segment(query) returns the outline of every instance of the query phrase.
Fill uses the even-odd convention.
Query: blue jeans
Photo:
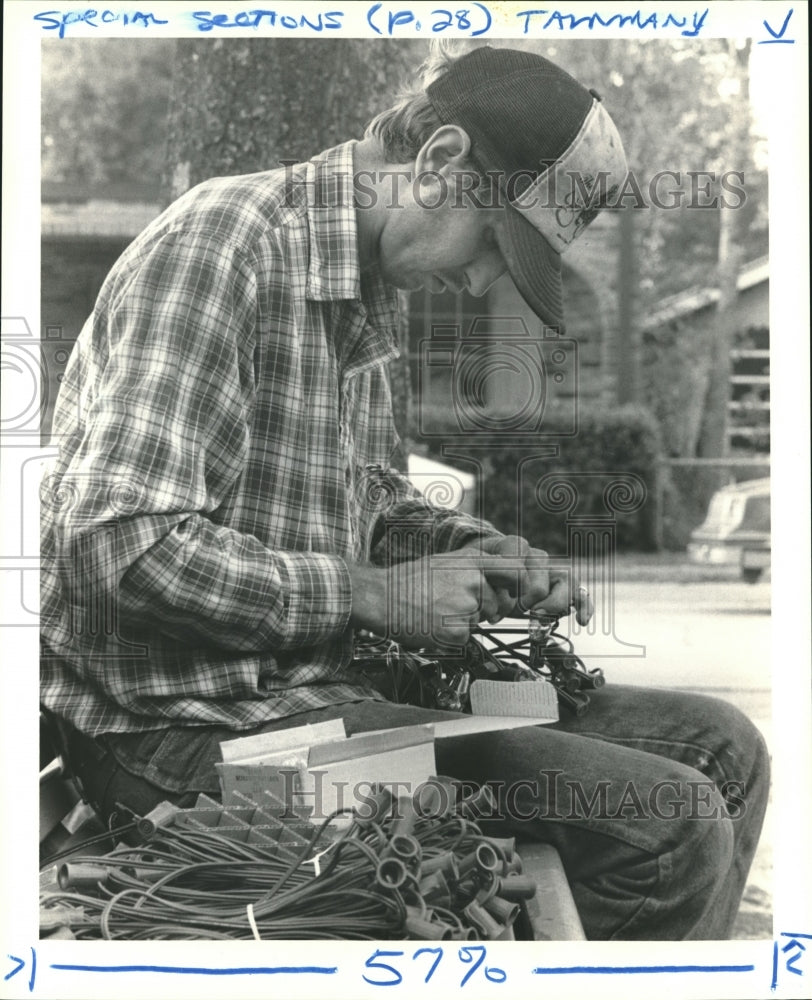
[[[596,940],[724,939],[729,937],[760,833],[769,791],[769,757],[760,733],[744,715],[724,701],[696,694],[611,685],[592,693],[589,712],[581,718],[566,716],[556,724],[436,740],[437,772],[474,785],[490,784],[498,803],[493,817],[484,822],[489,831],[552,843],[559,851],[587,937]],[[219,742],[237,734],[215,726],[90,739],[74,733],[71,759],[89,798],[105,817],[120,803],[142,815],[164,798],[190,806],[200,791],[217,796],[220,788],[213,763],[220,760]],[[267,731],[343,717],[348,734],[453,717],[452,713],[364,700],[273,721],[255,731]]]

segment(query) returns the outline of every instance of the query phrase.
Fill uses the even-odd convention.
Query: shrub
[[[580,407],[578,433],[570,437],[554,437],[557,428],[566,433],[572,416],[552,411],[544,416],[544,435],[529,439],[496,434],[481,428],[462,439],[450,411],[439,409],[422,414],[423,426],[431,426],[435,437],[419,439],[421,451],[451,464],[463,465],[465,456],[479,460],[483,481],[481,485],[482,514],[498,528],[508,533],[522,532],[531,541],[557,555],[566,551],[567,519],[609,517],[604,501],[604,491],[612,481],[631,482],[628,474],[639,478],[643,486],[639,508],[615,514],[618,549],[649,550],[656,548],[656,512],[658,464],[661,453],[659,431],[652,414],[638,406],[602,407],[595,405]],[[538,496],[540,486],[550,485],[546,478],[551,474],[571,484],[575,491],[571,498],[577,505],[564,503],[564,510],[548,510]],[[558,454],[550,455],[553,445]],[[550,492],[545,491],[549,506]]]

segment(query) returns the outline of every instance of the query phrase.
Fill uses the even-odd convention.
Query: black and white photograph
[[[197,6],[185,3],[48,10],[6,3],[19,49],[5,80],[3,315],[3,569],[5,869],[15,882],[5,907],[5,996],[214,996],[371,997],[388,985],[412,995],[625,996],[806,997],[812,977],[810,887],[808,231],[806,4],[571,4],[553,11],[484,3],[446,12],[429,4]]]

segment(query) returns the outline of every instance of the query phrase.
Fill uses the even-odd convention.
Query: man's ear
[[[461,168],[466,167],[471,146],[471,141],[467,132],[458,125],[441,125],[423,145],[416,158],[416,170],[418,174],[430,171],[441,172],[444,167]]]

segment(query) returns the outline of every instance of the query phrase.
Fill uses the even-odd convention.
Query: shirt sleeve
[[[254,392],[253,363],[257,289],[256,270],[239,249],[211,236],[167,234],[138,259],[118,271],[92,321],[90,354],[98,368],[81,422],[83,437],[67,469],[51,492],[59,499],[53,517],[60,575],[70,603],[85,610],[105,602],[125,625],[144,625],[185,641],[212,643],[226,650],[249,652],[313,644],[344,632],[350,615],[351,587],[347,566],[340,557],[316,553],[270,551],[255,538],[218,523],[218,512],[226,508],[244,470]]]
[[[366,469],[365,493],[368,503],[375,503],[379,508],[372,527],[370,547],[370,561],[377,565],[385,566],[428,555],[452,551],[483,537],[503,537],[489,522],[475,518],[462,511],[437,506],[421,494],[403,474],[394,469],[371,466]]]

